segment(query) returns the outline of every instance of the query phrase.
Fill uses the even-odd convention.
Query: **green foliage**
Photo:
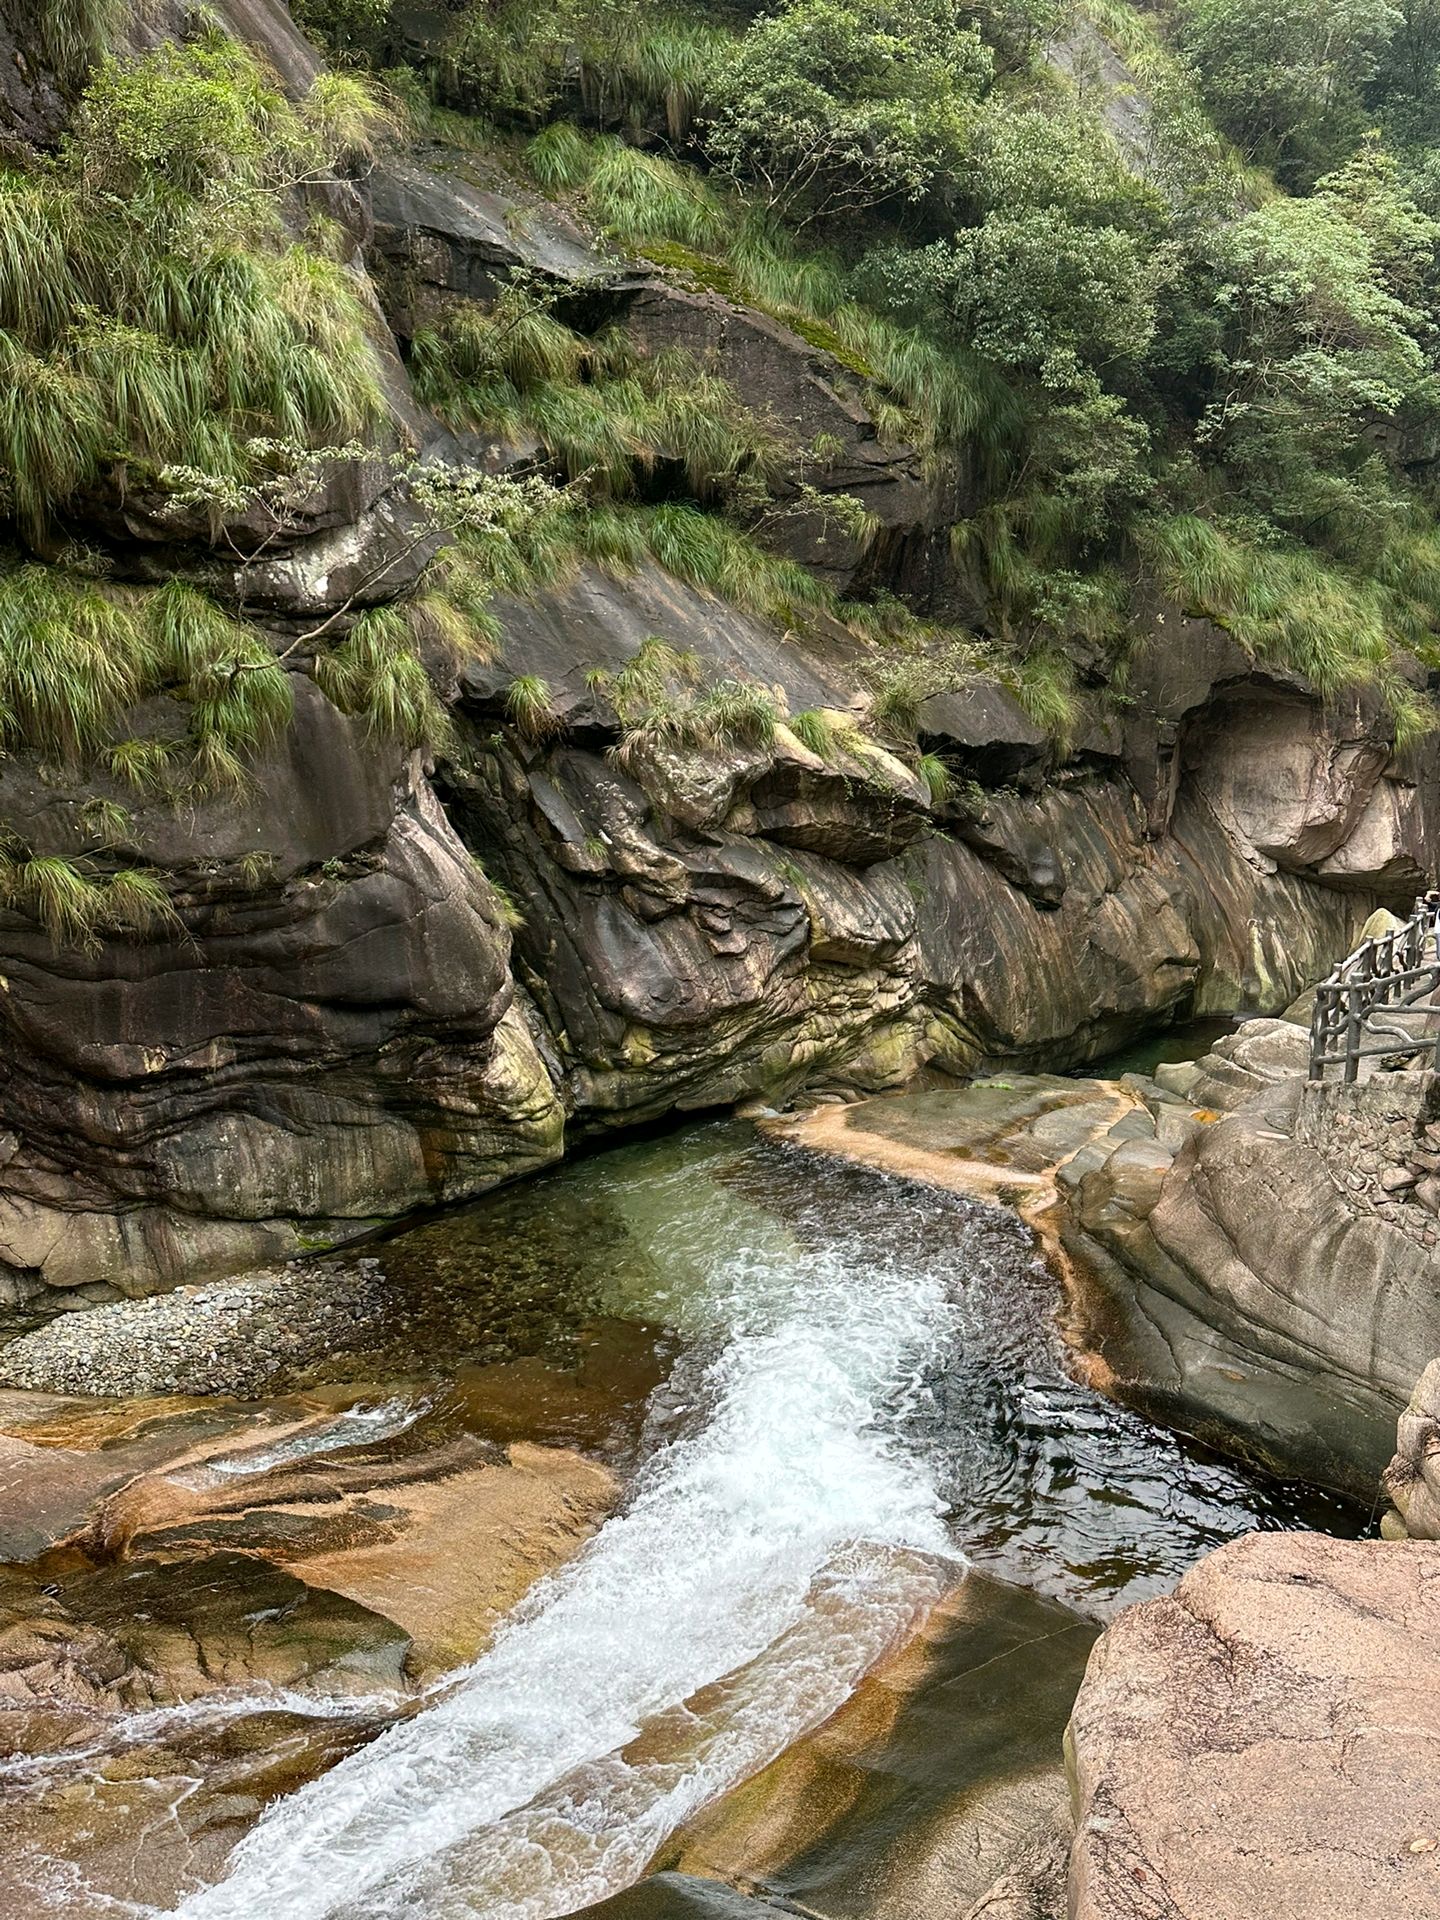
[[[837,748],[834,717],[823,709],[806,709],[791,715],[787,723],[791,731],[808,751],[828,762],[836,758]]]
[[[116,592],[47,567],[28,565],[0,575],[0,741],[80,769],[103,753],[112,771],[137,791],[209,791],[244,780],[244,762],[281,730],[291,715],[289,678],[261,638],[179,581],[152,593]],[[114,739],[119,725],[138,701],[168,691],[189,711],[185,732],[165,741]]]
[[[920,656],[897,659],[873,676],[870,719],[874,727],[895,739],[903,740],[914,735],[918,725],[920,709],[926,699],[942,689],[943,680],[934,663]]]
[[[88,62],[108,46],[118,24],[121,10],[120,0],[42,0],[34,21],[41,56],[62,78],[71,79],[78,75]]]
[[[781,712],[773,691],[747,679],[729,676],[702,688],[693,685],[693,671],[683,670],[679,690],[670,685],[668,672],[643,693],[624,694],[617,710],[625,731],[613,754],[619,764],[632,771],[643,757],[657,750],[696,752],[738,746],[763,749],[773,743]]]
[[[1342,158],[1364,127],[1363,92],[1376,75],[1402,17],[1390,0],[1181,0],[1181,45],[1193,64],[1205,96],[1221,127],[1250,155],[1277,166],[1290,184],[1303,184]]]
[[[769,425],[741,404],[732,387],[676,351],[640,359],[621,334],[588,341],[561,324],[529,290],[515,286],[488,308],[460,306],[439,327],[422,332],[414,342],[413,365],[417,392],[449,425],[536,435],[569,481],[586,481],[592,495],[626,496],[659,464],[678,467],[697,499],[729,499],[743,482],[763,495],[784,464],[784,447]]]
[[[1217,371],[1215,397],[1200,420],[1198,434],[1277,520],[1296,526],[1364,514],[1366,443],[1376,417],[1394,417],[1423,395],[1430,380],[1430,353],[1436,312],[1432,276],[1440,225],[1422,213],[1400,188],[1392,161],[1368,149],[1306,199],[1277,199],[1214,236],[1209,249],[1213,306],[1222,317],[1209,356]],[[1335,482],[1348,477],[1350,484],[1337,493]]]
[[[358,81],[324,75],[301,106],[292,108],[264,77],[252,57],[216,35],[180,46],[167,43],[138,59],[102,59],[85,90],[72,137],[59,157],[24,173],[0,171],[0,504],[34,537],[81,487],[121,458],[163,486],[167,469],[193,469],[239,482],[253,478],[262,433],[309,445],[353,432],[375,416],[381,402],[362,306],[340,266],[290,239],[280,221],[285,195],[373,136],[377,120]]]
[[[1074,685],[1074,670],[1072,661],[1056,647],[1041,646],[1024,655],[1013,665],[1007,677],[1015,696],[1030,718],[1050,735],[1062,749],[1068,748],[1078,716]]]
[[[691,247],[703,247],[719,236],[724,214],[698,177],[658,156],[614,139],[604,140],[583,188],[580,205],[599,227],[623,247],[649,241],[672,241]]]
[[[951,797],[953,789],[953,776],[943,759],[935,753],[924,753],[919,756],[916,765],[916,771],[927,787],[932,805],[942,808]]]
[[[13,847],[0,854],[0,905],[39,923],[57,948],[76,947],[93,952],[100,946],[102,933],[142,935],[179,926],[179,919],[157,874],[142,868],[121,869],[105,876],[94,871],[93,862],[78,863],[59,856],[41,856]]]
[[[649,0],[554,0],[540,7],[523,0],[475,0],[460,13],[447,50],[454,74],[472,101],[490,113],[534,123],[577,81],[586,110],[601,123],[625,122],[635,127],[655,112],[663,113],[673,138],[682,136],[709,92],[712,76],[727,54],[728,35],[695,17]]]
[[[521,675],[511,681],[505,696],[505,710],[507,718],[526,739],[538,741],[558,730],[560,723],[549,684],[541,677],[534,675]]]
[[[1352,577],[1300,545],[1262,546],[1192,513],[1144,522],[1139,534],[1145,558],[1177,600],[1223,625],[1252,655],[1276,661],[1305,675],[1323,693],[1365,680],[1387,679],[1392,655],[1391,630],[1387,629],[1387,590],[1375,581]]]
[[[917,201],[963,163],[974,106],[993,75],[993,57],[959,6],[948,0],[791,0],[755,23],[713,87],[707,146],[712,160],[746,192],[756,192],[772,210],[801,225],[817,219],[834,220],[888,201]]]
[[[1047,370],[1060,359],[1102,365],[1143,355],[1154,334],[1158,262],[1147,258],[1132,236],[1118,227],[1082,225],[1055,208],[991,212],[981,225],[927,249],[912,263],[920,289],[938,301],[976,352],[1001,366]]]
[[[786,627],[801,623],[807,611],[825,608],[829,598],[822,584],[804,566],[767,554],[734,525],[687,505],[667,503],[646,511],[643,517],[649,549],[662,566],[689,584],[708,589],[742,610],[768,616]]]
[[[313,670],[317,684],[340,710],[364,719],[372,732],[401,740],[410,747],[441,747],[449,741],[449,721],[415,648],[411,620],[405,607],[391,606],[368,609],[357,617],[342,644],[317,656]]]

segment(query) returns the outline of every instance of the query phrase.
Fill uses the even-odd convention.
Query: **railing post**
[[[1358,1073],[1358,1050],[1360,1045],[1362,1028],[1361,991],[1359,984],[1352,980],[1347,987],[1346,1051],[1344,1071],[1345,1084],[1355,1083]]]

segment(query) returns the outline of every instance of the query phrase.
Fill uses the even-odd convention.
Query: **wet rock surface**
[[[973,1574],[903,1654],[867,1680],[834,1719],[696,1822],[664,1864],[720,1877],[779,1905],[829,1920],[904,1920],[918,1912],[989,1913],[1001,1896],[1035,1898],[1054,1875],[1044,1864],[1066,1832],[1066,1789],[1059,1742],[1096,1633],[1095,1625],[1050,1600]],[[616,1920],[644,1920],[651,1908],[615,1903]]]
[[[1069,1728],[1076,1824],[1067,1909],[1074,1920],[1251,1919],[1260,1912],[1309,1920],[1324,1913],[1373,1920],[1440,1915],[1440,1794],[1434,1778],[1440,1636],[1440,1548],[1427,1543],[1340,1542],[1313,1535],[1252,1536],[1207,1556],[1169,1597],[1134,1607],[1104,1634],[1091,1658]]]
[[[1254,1021],[1219,1039],[1202,1058],[1108,1081],[1014,1074],[765,1121],[778,1138],[1013,1208],[1034,1230],[1065,1278],[1064,1328],[1082,1376],[1131,1407],[1286,1478],[1305,1480],[1369,1503],[1414,1376],[1415,1357],[1440,1345],[1434,1250],[1387,1217],[1394,1199],[1335,1148],[1320,1153],[1296,1128],[1303,1083],[1290,1077],[1307,1056],[1305,1030],[1285,1021]],[[1358,1089],[1306,1093],[1307,1101],[1332,1101],[1355,1120],[1367,1101],[1387,1127],[1429,1111],[1428,1075],[1389,1074]]]
[[[1076,1158],[1063,1177],[1069,1205],[1063,1240],[1073,1257],[1070,1333],[1129,1402],[1285,1471],[1367,1497],[1390,1452],[1390,1437],[1414,1376],[1415,1357],[1440,1345],[1434,1250],[1364,1195],[1372,1180],[1350,1155],[1312,1145],[1319,1106],[1385,1115],[1428,1098],[1422,1075],[1379,1075],[1360,1089],[1312,1088],[1290,1076],[1304,1065],[1306,1035],[1281,1023],[1250,1023],[1187,1074],[1173,1074],[1150,1103],[1152,1125],[1140,1138],[1105,1140]]]

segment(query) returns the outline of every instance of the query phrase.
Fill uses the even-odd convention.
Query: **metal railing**
[[[1316,988],[1311,1027],[1309,1078],[1319,1080],[1329,1066],[1342,1066],[1344,1082],[1355,1082],[1361,1058],[1432,1053],[1437,1069],[1440,1064],[1440,924],[1440,904],[1427,900],[1419,902],[1409,921],[1380,938],[1366,940]],[[1406,1018],[1422,1020],[1426,1031],[1396,1023]]]

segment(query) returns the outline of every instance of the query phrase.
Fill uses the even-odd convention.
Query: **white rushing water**
[[[908,1635],[959,1571],[930,1467],[899,1430],[954,1335],[956,1310],[943,1274],[909,1264],[857,1273],[839,1257],[765,1242],[747,1209],[748,1237],[735,1240],[733,1210],[698,1183],[684,1256],[691,1277],[678,1318],[697,1343],[652,1415],[648,1452],[627,1505],[573,1562],[537,1586],[484,1654],[449,1680],[421,1710],[271,1809],[232,1855],[227,1877],[183,1903],[186,1920],[459,1920],[547,1920],[603,1897],[636,1879],[663,1840],[704,1804],[759,1768],[842,1704],[868,1669]]]

